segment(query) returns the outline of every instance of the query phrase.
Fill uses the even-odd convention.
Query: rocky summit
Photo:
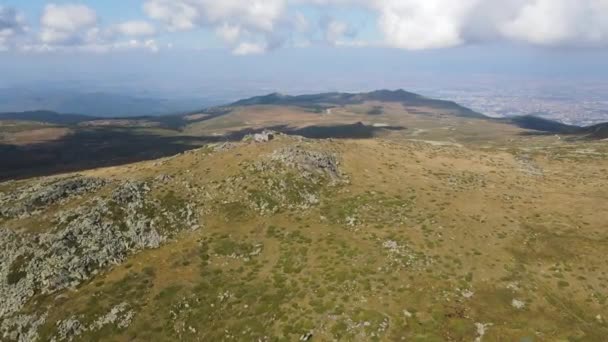
[[[608,335],[605,248],[608,237],[603,213],[608,212],[606,147],[599,142],[549,142],[548,137],[534,137],[521,144],[494,139],[484,144],[472,140],[450,141],[392,134],[366,139],[313,139],[267,131],[229,142],[218,142],[159,159],[47,177],[0,182],[0,335],[2,341],[487,341],[601,341]]]

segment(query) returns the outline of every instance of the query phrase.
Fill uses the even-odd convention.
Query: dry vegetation
[[[46,318],[37,330],[39,340],[61,339],[60,329],[73,319],[86,329],[67,329],[74,340],[208,341],[605,341],[608,331],[608,265],[604,262],[608,239],[608,147],[605,142],[568,141],[552,136],[522,136],[522,130],[498,123],[451,117],[438,112],[418,114],[400,105],[371,103],[333,110],[323,116],[293,108],[254,108],[190,125],[188,134],[209,134],[289,122],[293,127],[362,122],[367,125],[406,126],[407,130],[386,132],[373,139],[316,140],[282,136],[268,143],[243,142],[205,146],[170,158],[81,172],[83,176],[108,180],[108,187],[52,206],[28,218],[0,218],[0,227],[33,235],[52,228],[47,218],[107,194],[115,184],[129,179],[151,183],[151,195],[169,211],[184,202],[193,205],[201,229],[176,229],[179,233],[160,247],[139,252],[73,288],[46,295],[35,294],[19,314]],[[287,147],[337,156],[342,179],[335,183],[322,171],[309,177],[292,165],[276,164],[271,156]],[[122,320],[91,328],[116,307],[129,308],[117,313]],[[0,183],[0,194],[6,194],[34,180]]]

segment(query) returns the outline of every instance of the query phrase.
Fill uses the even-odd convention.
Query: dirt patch
[[[19,132],[12,134],[7,137],[8,143],[15,145],[26,145],[38,143],[58,140],[68,135],[72,131],[67,128],[42,128],[28,131]]]

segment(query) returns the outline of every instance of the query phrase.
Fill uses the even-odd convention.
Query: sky
[[[408,77],[451,73],[455,77],[468,74],[536,74],[553,77],[605,77],[608,72],[608,0],[240,0],[96,0],[84,1],[0,0],[0,71],[3,75],[0,85],[45,81],[86,80],[92,83],[119,83],[192,90],[194,84],[217,82],[226,87],[233,83],[272,88],[290,87],[296,79],[311,87],[324,82],[329,87],[364,87],[365,82],[375,85],[407,83]]]

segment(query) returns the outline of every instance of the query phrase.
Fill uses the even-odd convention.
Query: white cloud
[[[368,0],[366,5],[378,12],[378,27],[383,34],[388,45],[399,48],[412,49],[444,48],[474,42],[493,40],[506,40],[546,46],[566,46],[570,45],[603,46],[608,45],[608,0],[504,0],[500,1],[490,0],[427,0],[423,1],[409,0]]]
[[[135,20],[136,21],[129,21],[118,24],[115,28],[117,32],[125,36],[138,37],[152,36],[156,34],[156,29],[153,25],[148,22]]]
[[[159,51],[158,45],[153,37],[156,33],[155,27],[146,21],[128,21],[105,28],[100,26],[97,14],[93,9],[84,5],[74,4],[50,4],[45,7],[40,20],[40,28],[37,39],[32,39],[19,45],[19,49],[23,51],[43,52],[48,51],[70,51],[101,52],[131,49],[143,49],[151,51]]]
[[[356,36],[356,32],[348,23],[341,21],[333,19],[327,18],[321,19],[320,25],[324,32],[324,38],[326,42],[333,45],[338,45],[346,37],[352,37]]]
[[[604,0],[538,0],[524,4],[512,19],[505,21],[500,28],[505,37],[534,44],[555,46],[560,45],[608,45],[608,1]]]
[[[67,45],[80,44],[85,41],[89,33],[88,30],[94,30],[97,24],[97,16],[94,10],[84,5],[79,5],[67,4],[63,5],[49,4],[44,9],[40,22],[41,27],[40,36],[40,40],[46,44],[63,44]]]
[[[0,5],[0,51],[4,51],[10,49],[15,43],[15,41],[20,35],[24,34],[27,30],[24,17],[18,13],[14,8],[5,7]]]
[[[238,41],[242,33],[242,28],[239,26],[232,25],[227,23],[224,23],[224,24],[216,28],[216,34],[221,37],[224,41],[231,43],[234,43]]]
[[[13,10],[0,6],[0,49],[40,45],[46,49],[96,47],[119,47],[133,46],[154,50],[159,47],[144,42],[153,41],[159,28],[177,36],[180,31],[198,29],[213,31],[235,54],[253,54],[266,52],[284,45],[301,46],[323,43],[339,46],[386,46],[403,49],[414,50],[452,47],[465,44],[503,41],[555,47],[569,46],[608,47],[608,0],[247,0],[143,0],[144,13],[156,24],[141,20],[134,20],[103,27],[94,10],[84,5],[72,4],[49,4],[43,9],[39,32],[28,34],[23,19]],[[356,29],[361,22],[351,22],[353,10],[367,15],[356,17],[366,22],[365,41],[358,41]]]
[[[465,0],[453,1],[431,0],[420,1],[412,0],[383,0],[372,3],[379,13],[378,25],[388,44],[395,47],[414,50],[421,49],[448,47],[463,43],[463,38],[461,34],[468,12],[475,4],[476,0]]]
[[[216,34],[233,48],[233,52],[237,54],[243,54],[260,53],[275,45],[277,32],[277,27],[284,18],[287,4],[286,0],[250,0],[245,3],[241,0],[147,0],[143,7],[148,16],[163,23],[171,31],[191,30],[198,27],[211,28]],[[262,40],[264,43],[250,43],[256,41]]]
[[[152,18],[164,23],[172,30],[188,30],[200,26],[220,26],[228,23],[249,29],[269,32],[273,30],[277,21],[283,15],[286,4],[285,0],[251,0],[246,3],[240,0],[147,0],[144,4],[144,11]]]
[[[243,42],[238,45],[232,52],[236,55],[251,55],[262,54],[266,52],[267,51],[267,47],[265,44],[259,43]]]
[[[305,15],[299,12],[298,11],[293,18],[294,27],[297,31],[301,32],[305,32],[309,31],[311,27],[309,21]]]
[[[146,1],[144,4],[144,10],[149,17],[162,22],[165,23],[170,31],[190,30],[196,27],[196,23],[199,19],[200,15],[198,8],[184,1],[156,0],[154,1]]]

